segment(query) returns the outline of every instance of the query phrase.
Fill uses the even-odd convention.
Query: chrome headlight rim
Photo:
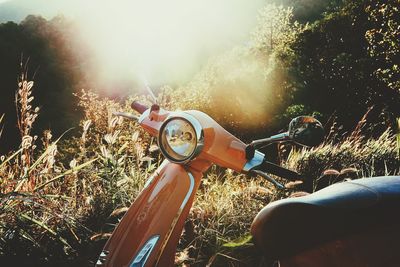
[[[189,162],[199,155],[204,145],[204,132],[202,127],[199,121],[195,117],[191,115],[186,113],[180,112],[181,113],[176,113],[169,116],[163,123],[160,128],[158,136],[158,144],[161,151],[165,158],[166,158],[171,162],[181,164],[185,164]],[[162,136],[165,128],[169,122],[174,120],[182,120],[188,122],[193,128],[195,132],[196,138],[196,143],[195,148],[191,154],[183,159],[177,159],[171,156],[166,150],[162,143]]]

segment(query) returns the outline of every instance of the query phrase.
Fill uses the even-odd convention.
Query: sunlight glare
[[[100,1],[90,0],[88,1],[72,1],[64,3],[62,10],[79,21],[83,31],[84,38],[91,46],[98,59],[99,74],[108,76],[113,79],[119,79],[126,75],[138,76],[143,75],[153,84],[186,82],[211,57],[244,41],[256,22],[257,11],[264,1],[258,0],[251,3],[246,0],[204,0],[200,1],[192,0],[139,0]]]

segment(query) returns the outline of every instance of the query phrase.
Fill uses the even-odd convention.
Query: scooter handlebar
[[[148,108],[148,107],[142,104],[137,101],[134,101],[133,103],[132,101],[131,108],[141,114],[145,112]]]
[[[272,174],[288,180],[294,181],[297,180],[302,180],[303,176],[296,172],[280,166],[265,160],[264,159],[263,163],[258,166],[255,167],[251,170],[256,170]]]

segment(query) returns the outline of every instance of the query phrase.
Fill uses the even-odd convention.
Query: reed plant
[[[130,111],[130,104],[133,100],[148,101],[144,96],[135,96],[122,103],[103,98],[91,92],[83,91],[77,95],[85,113],[79,127],[79,134],[68,138],[61,136],[54,138],[50,130],[45,131],[40,137],[31,134],[35,122],[41,110],[34,108],[34,83],[22,74],[19,79],[16,101],[21,142],[17,149],[0,157],[0,260],[18,266],[92,266],[105,242],[120,219],[142,189],[146,180],[163,160],[155,140],[142,130],[137,123],[113,116],[114,111]],[[205,175],[184,228],[176,256],[176,265],[183,266],[254,266],[262,264],[262,259],[252,243],[249,230],[252,221],[258,211],[271,201],[301,194],[302,183],[286,183],[287,191],[278,191],[260,177],[251,177],[213,166]],[[364,116],[354,131],[341,139],[335,138],[336,126],[331,128],[324,143],[315,148],[287,147],[289,157],[282,157],[282,164],[303,174],[312,182],[314,190],[345,179],[399,173],[399,157],[395,129],[388,128],[376,138],[370,138],[364,134],[363,129],[368,120]],[[168,91],[164,90],[159,100],[162,105],[168,106]],[[327,169],[331,176],[327,182],[321,178]],[[182,106],[187,105],[188,100],[182,99]],[[179,108],[180,98],[173,105]],[[5,117],[0,116],[0,125]]]

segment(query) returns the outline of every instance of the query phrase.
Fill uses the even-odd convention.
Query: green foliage
[[[326,119],[334,113],[338,118],[338,122],[343,125],[346,130],[350,129],[370,106],[376,106],[376,111],[374,121],[377,122],[388,119],[393,122],[394,118],[399,115],[398,104],[400,100],[400,93],[391,89],[386,82],[375,75],[377,69],[382,68],[385,64],[383,58],[379,60],[375,57],[371,57],[370,45],[365,37],[366,33],[375,27],[376,23],[371,21],[367,8],[371,5],[370,1],[347,1],[342,9],[329,13],[322,19],[316,22],[308,29],[301,33],[291,47],[293,51],[292,56],[285,58],[292,74],[289,84],[295,91],[293,104],[302,104],[320,112],[325,115]],[[385,110],[385,118],[380,117],[380,111]],[[381,47],[385,51],[384,43]]]
[[[286,8],[268,4],[259,14],[258,24],[252,33],[250,42],[245,46],[238,46],[210,60],[194,78],[191,82],[178,88],[164,87],[160,95],[160,103],[164,103],[165,107],[171,109],[196,109],[204,111],[229,130],[246,139],[253,137],[259,133],[266,134],[259,129],[265,129],[275,123],[274,118],[284,108],[290,97],[290,90],[287,86],[288,73],[286,66],[281,59],[285,56],[290,55],[292,51],[289,46],[307,26],[297,23],[293,21],[292,8]]]
[[[159,94],[159,102],[167,109],[198,109],[204,111],[237,135],[250,139],[258,135],[266,136],[262,128],[282,128],[293,117],[306,114],[326,119],[334,112],[337,118],[323,145],[312,149],[293,149],[283,164],[304,174],[318,188],[345,178],[352,172],[352,177],[399,174],[399,135],[395,135],[389,123],[379,117],[382,109],[391,122],[398,115],[398,14],[396,1],[382,2],[360,0],[344,2],[343,6],[336,5],[319,20],[310,25],[304,25],[294,22],[297,9],[269,5],[261,11],[258,25],[252,34],[248,45],[236,47],[211,60],[191,82],[176,88],[165,86]],[[76,107],[70,93],[85,82],[76,74],[83,69],[79,58],[85,58],[85,52],[79,57],[72,56],[65,40],[73,33],[73,27],[60,17],[50,21],[31,16],[20,24],[8,23],[0,25],[1,80],[1,84],[8,88],[16,87],[8,79],[17,73],[20,68],[16,63],[22,49],[29,53],[34,64],[42,63],[33,92],[33,83],[23,76],[18,84],[17,101],[21,137],[16,148],[0,157],[0,257],[22,264],[51,265],[87,265],[95,260],[105,240],[129,205],[142,189],[145,182],[162,160],[155,141],[136,124],[112,116],[113,111],[130,111],[131,100],[147,101],[144,97],[133,97],[121,103],[84,91],[78,94],[76,100],[83,112],[78,135],[54,140],[48,130],[40,139],[32,127],[35,121],[47,124],[59,119],[61,125],[74,125],[66,117],[68,112]],[[248,238],[249,225],[259,210],[269,202],[284,197],[299,190],[296,183],[286,184],[290,192],[278,193],[262,178],[253,178],[213,167],[206,175],[198,192],[179,245],[177,263],[181,264],[236,265],[243,262],[255,267],[261,262]],[[4,99],[6,116],[0,116],[0,123],[9,117],[15,93],[13,88]],[[326,183],[321,177],[325,169],[336,169],[338,174]],[[371,105],[376,105],[369,116],[373,127],[363,126],[366,118],[359,119]],[[343,136],[336,126],[342,124],[347,131],[359,122],[354,132]],[[303,7],[310,7],[314,1],[301,1]],[[31,106],[43,105],[40,112]],[[367,128],[372,128],[372,139],[368,134]],[[326,5],[316,1],[325,11]],[[66,33],[59,28],[69,29]]]
[[[374,72],[378,78],[384,81],[390,89],[400,91],[400,60],[399,56],[400,52],[400,2],[396,0],[392,0],[390,1],[371,1],[366,8],[368,19],[371,23],[371,28],[367,31],[365,35],[369,45],[368,50],[373,59],[378,62],[377,68]]]
[[[299,33],[301,33],[308,26],[304,26],[293,20],[293,7],[287,7],[272,5],[267,5],[260,10],[257,26],[252,35],[253,50],[255,49],[265,56],[278,51],[281,49],[287,49],[294,41]]]
[[[342,4],[343,0],[271,0],[271,2],[277,5],[281,5],[286,6],[293,7],[293,15],[295,20],[302,23],[313,22],[322,18],[324,13],[333,10],[340,8]]]

